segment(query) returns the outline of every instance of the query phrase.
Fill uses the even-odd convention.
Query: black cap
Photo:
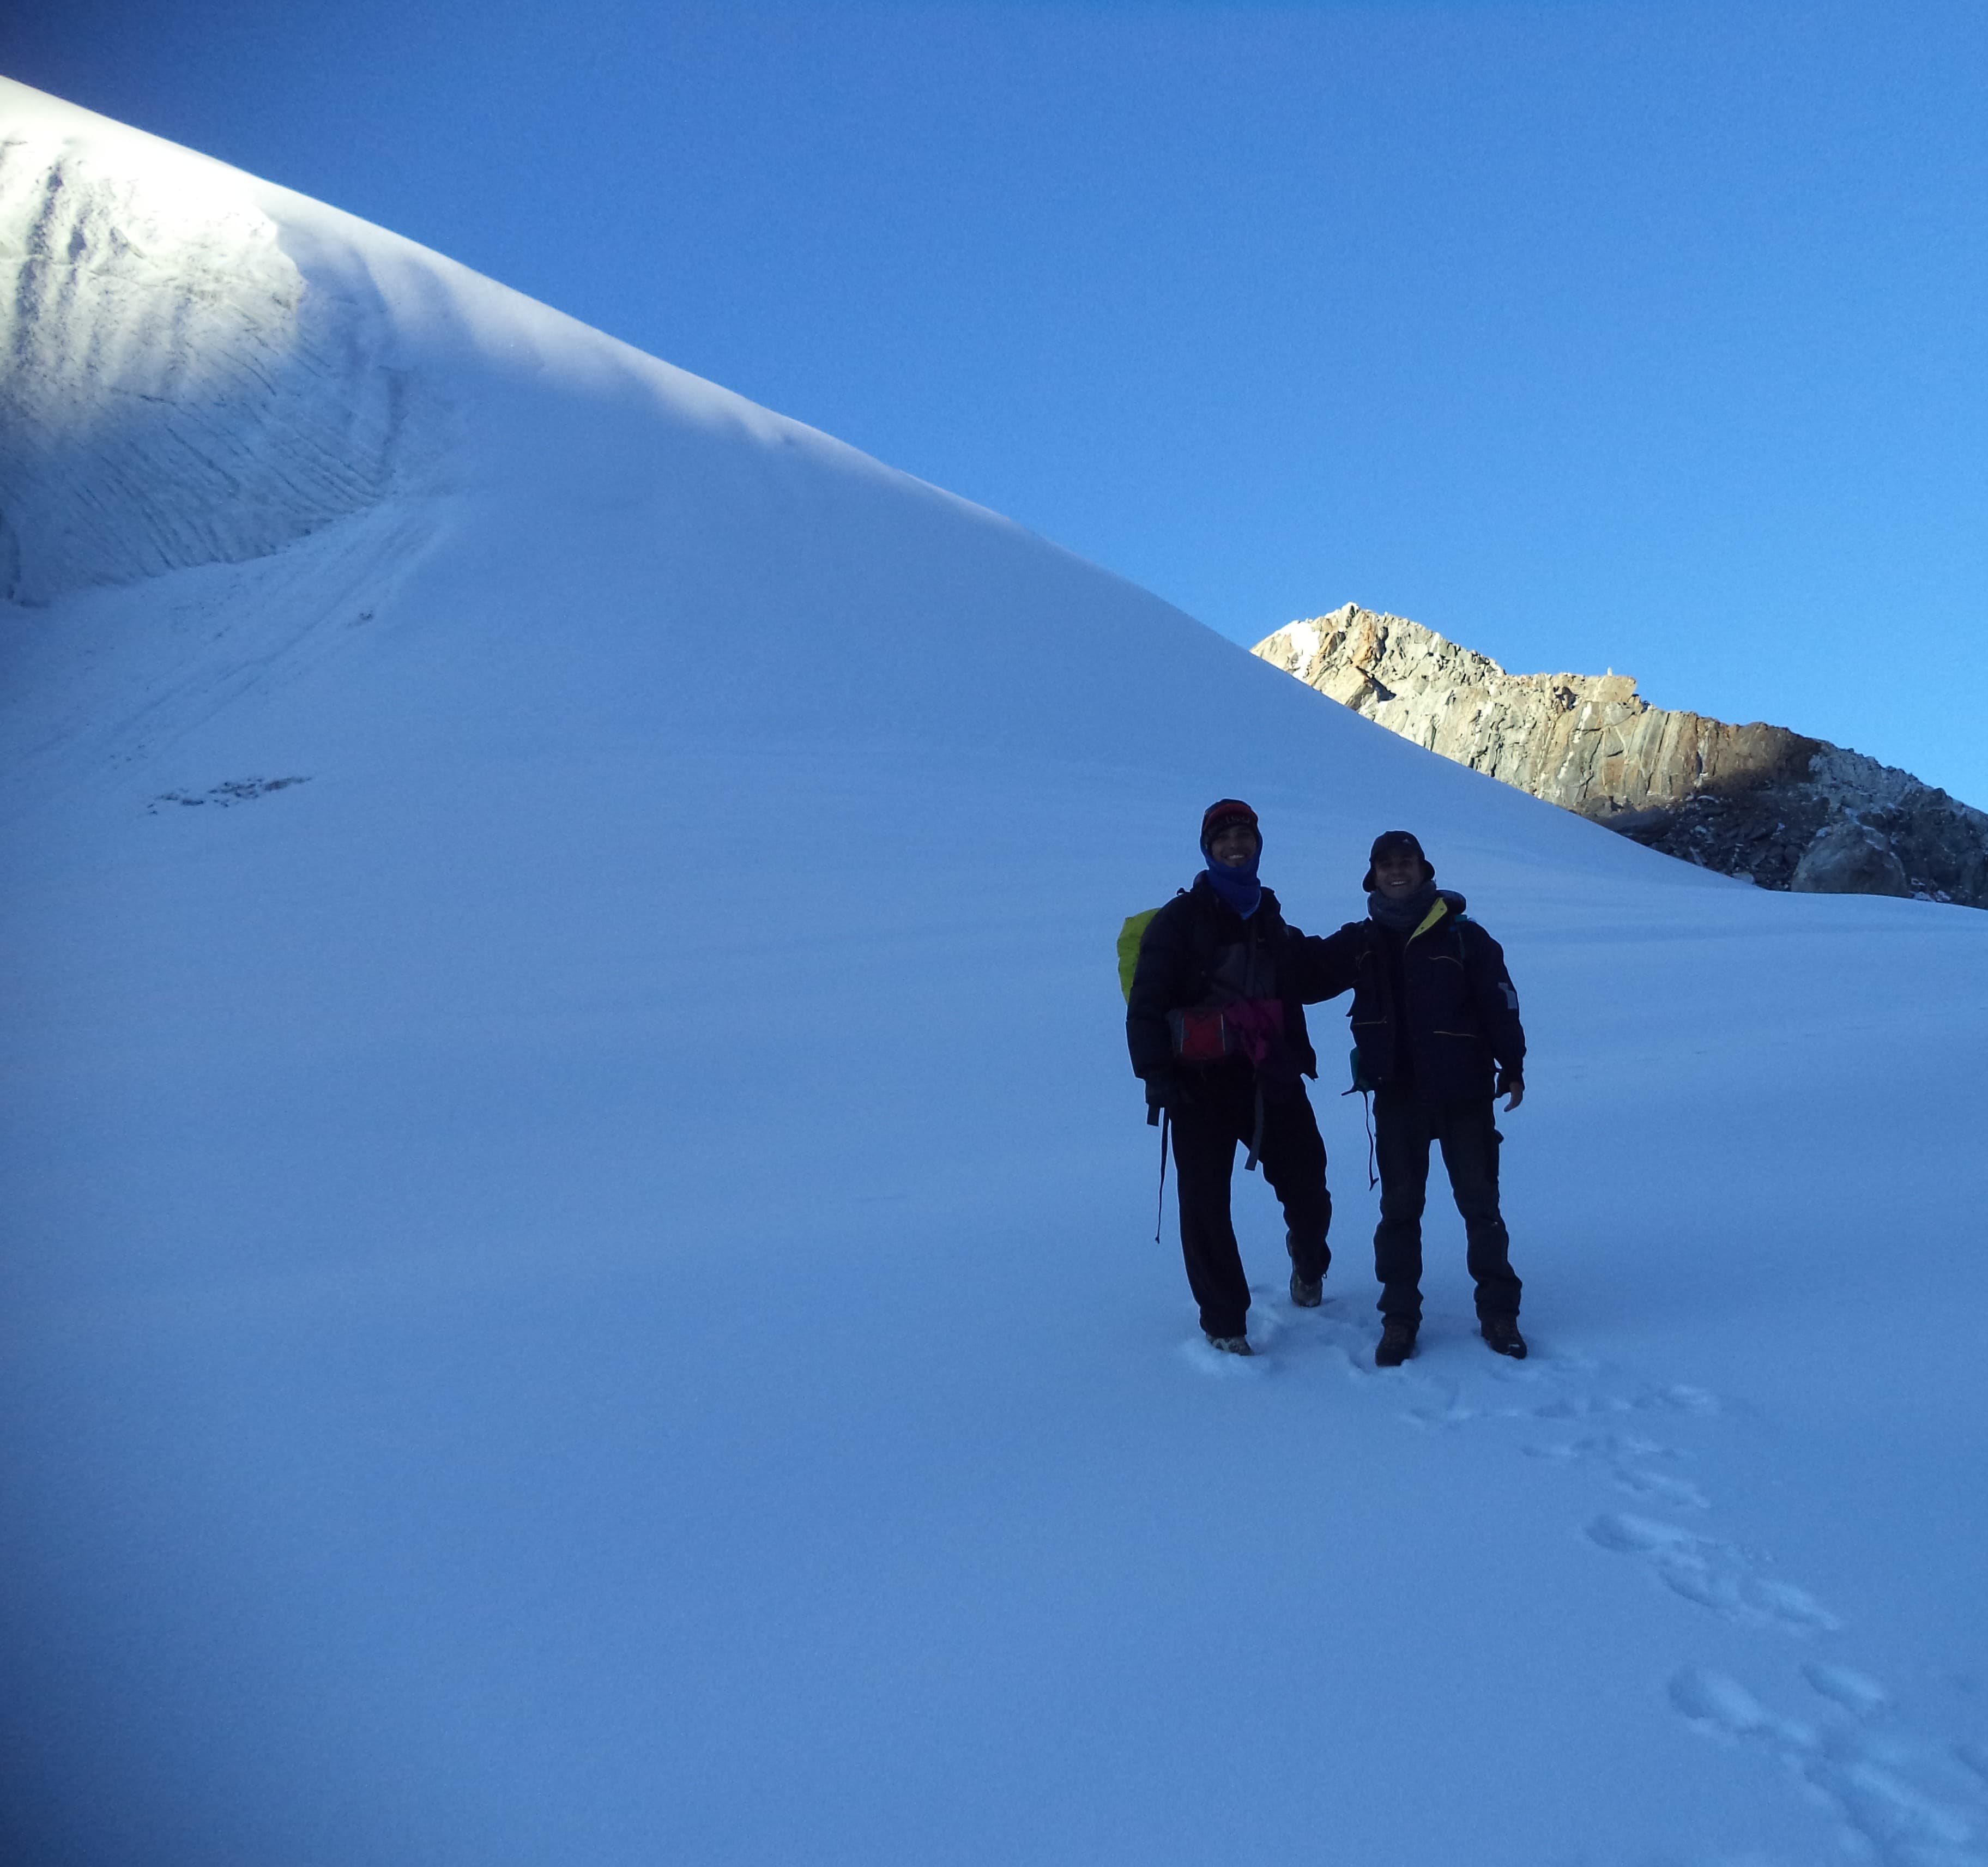
[[[1435,871],[1428,861],[1417,837],[1407,830],[1395,830],[1384,832],[1375,839],[1370,851],[1369,867],[1361,885],[1364,890],[1371,893],[1377,888],[1372,864],[1384,853],[1406,851],[1422,862],[1425,881],[1434,879]]]

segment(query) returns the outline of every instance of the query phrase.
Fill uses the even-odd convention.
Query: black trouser
[[[1183,1255],[1191,1290],[1199,1307],[1201,1326],[1212,1337],[1243,1335],[1250,1298],[1231,1217],[1230,1195],[1236,1147],[1249,1143],[1257,1121],[1255,1072],[1225,1064],[1195,1080],[1193,1102],[1173,1111],[1172,1128]],[[1300,1083],[1264,1107],[1259,1158],[1263,1173],[1283,1208],[1293,1266],[1308,1278],[1323,1277],[1330,1260],[1326,1240],[1332,1210],[1325,1181],[1326,1153],[1309,1101]]]
[[[1431,1142],[1439,1142],[1457,1207],[1466,1223],[1468,1269],[1476,1284],[1476,1306],[1479,1317],[1517,1316],[1522,1286],[1509,1263],[1509,1236],[1499,1211],[1498,1178],[1499,1135],[1491,1098],[1438,1103],[1422,1102],[1412,1092],[1381,1089],[1374,1098],[1375,1138],[1381,1184],[1381,1219],[1374,1236],[1376,1273],[1383,1288],[1378,1307],[1385,1316],[1418,1321],[1421,1316],[1422,1217],[1425,1208]]]

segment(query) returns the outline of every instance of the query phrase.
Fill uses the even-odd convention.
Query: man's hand
[[[1523,1100],[1524,1084],[1521,1073],[1506,1068],[1498,1073],[1493,1095],[1503,1094],[1508,1096],[1503,1108],[1508,1112],[1517,1108]]]
[[[1192,1095],[1182,1078],[1172,1071],[1159,1071],[1144,1079],[1146,1099],[1149,1107],[1165,1109],[1176,1115],[1192,1101]]]

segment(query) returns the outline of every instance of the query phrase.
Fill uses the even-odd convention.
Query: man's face
[[[1423,861],[1409,850],[1391,847],[1373,859],[1371,865],[1377,891],[1388,899],[1402,899],[1415,893],[1423,884]]]
[[[1211,837],[1208,847],[1212,858],[1230,868],[1245,868],[1261,847],[1256,832],[1247,824],[1237,820],[1222,824]]]

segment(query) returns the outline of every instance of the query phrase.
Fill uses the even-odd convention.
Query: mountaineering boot
[[[1518,1328],[1515,1317],[1509,1316],[1483,1317],[1480,1321],[1480,1334],[1493,1351],[1516,1359],[1526,1359],[1529,1350]]]
[[[1384,1321],[1383,1333],[1374,1353],[1375,1365],[1384,1368],[1399,1366],[1415,1354],[1419,1324],[1412,1320],[1390,1317]]]
[[[1246,1357],[1253,1356],[1254,1352],[1246,1336],[1241,1335],[1218,1337],[1209,1334],[1206,1338],[1210,1346],[1219,1351]]]
[[[1286,1249],[1293,1265],[1290,1283],[1290,1295],[1293,1304],[1298,1307],[1317,1307],[1321,1303],[1324,1269],[1322,1265],[1318,1277],[1308,1278],[1304,1275],[1291,1232],[1286,1231]],[[1329,1260],[1329,1251],[1324,1254]]]

